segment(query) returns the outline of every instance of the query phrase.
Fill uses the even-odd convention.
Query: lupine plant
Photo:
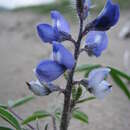
[[[50,93],[59,92],[64,95],[63,105],[62,109],[56,108],[52,113],[44,110],[35,112],[30,116],[25,119],[22,118],[13,111],[13,108],[23,104],[28,101],[34,98],[33,96],[28,96],[24,98],[20,99],[16,101],[9,101],[7,105],[0,105],[0,116],[7,121],[17,130],[40,130],[38,124],[34,127],[28,123],[33,121],[37,121],[42,118],[51,117],[53,124],[53,130],[68,130],[69,124],[71,119],[74,118],[79,120],[85,123],[88,123],[88,116],[77,107],[77,104],[83,103],[92,100],[97,99],[102,99],[109,94],[112,90],[112,85],[106,80],[109,74],[122,91],[126,94],[129,100],[130,98],[130,92],[122,78],[127,79],[125,80],[130,81],[130,76],[119,70],[115,68],[108,66],[104,66],[97,64],[90,64],[78,65],[78,60],[81,53],[84,52],[89,56],[94,56],[98,58],[102,55],[103,51],[107,49],[108,44],[108,40],[107,31],[117,24],[119,20],[120,14],[120,10],[118,4],[113,3],[112,0],[106,0],[106,4],[101,12],[95,19],[90,22],[86,24],[85,23],[92,5],[90,0],[76,0],[77,15],[79,19],[79,30],[77,39],[74,39],[71,33],[70,25],[65,18],[60,12],[55,10],[51,11],[51,17],[53,24],[51,25],[43,23],[37,25],[37,32],[44,44],[51,44],[52,48],[52,52],[51,57],[45,60],[41,60],[34,70],[37,80],[35,81],[26,82],[29,89],[34,95],[39,96],[46,96],[52,94]],[[64,74],[66,81],[66,87],[64,88],[54,83],[54,81]],[[74,54],[71,53],[63,44],[66,40],[73,44],[74,48]],[[74,77],[76,73],[80,72],[84,74],[84,78],[78,80]],[[83,96],[83,92],[88,92],[94,96],[89,97]],[[3,127],[1,125],[0,129],[5,130],[11,130],[11,128]],[[42,129],[48,130],[48,124]],[[81,40],[85,37],[85,41]],[[19,120],[22,122],[20,126]],[[59,123],[56,121],[59,120]]]

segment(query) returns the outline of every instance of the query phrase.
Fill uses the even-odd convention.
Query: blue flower
[[[55,28],[59,31],[64,32],[68,34],[70,34],[70,26],[66,19],[65,20],[64,16],[61,15],[60,12],[56,11],[51,11],[51,17],[53,21],[53,24],[54,28]]]
[[[95,69],[90,72],[88,76],[88,90],[92,93],[98,98],[100,99],[103,98],[112,91],[112,86],[105,80],[104,80],[108,75],[111,70],[108,68],[97,68],[99,69]]]
[[[66,68],[63,66],[59,64],[55,61],[48,60],[44,60],[42,61],[38,64],[36,68],[35,73],[37,77],[41,84],[42,83],[46,82],[50,82],[54,80],[55,80],[65,72]]]
[[[120,10],[118,4],[114,4],[113,5],[112,0],[107,0],[107,1],[104,8],[99,15],[92,23],[93,25],[93,29],[96,30],[104,31],[109,29],[117,23],[119,19],[120,15]]]
[[[56,34],[57,34],[56,31],[57,30],[54,30],[52,26],[47,24],[40,24],[37,26],[37,30],[39,35],[42,40],[42,41],[46,43],[47,42],[52,43],[50,42],[55,41],[59,40],[59,39]]]
[[[51,84],[41,84],[38,80],[36,81],[32,81],[28,83],[27,81],[27,85],[28,85],[30,91],[34,93],[35,95],[40,96],[44,96],[48,95],[53,92],[56,91],[58,91],[58,89],[55,85]]]
[[[87,35],[86,39],[85,48],[87,49],[88,55],[91,55],[89,56],[94,55],[97,57],[101,55],[102,51],[103,51],[107,48],[108,44],[108,38],[106,32],[100,31],[90,31]]]
[[[52,43],[52,41],[62,41],[66,39],[70,36],[70,27],[68,23],[64,17],[64,16],[61,15],[60,12],[56,11],[51,11],[51,17],[53,21],[53,25],[52,26],[48,24],[38,24],[37,26],[37,30],[38,34],[42,40],[43,42],[47,42]]]
[[[53,60],[58,62],[60,64],[64,66],[68,69],[72,69],[74,67],[75,61],[73,56],[62,44],[57,42],[53,42],[53,51],[52,56]]]

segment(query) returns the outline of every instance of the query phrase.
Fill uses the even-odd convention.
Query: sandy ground
[[[32,70],[38,62],[42,59],[49,57],[51,50],[51,46],[47,44],[42,45],[40,41],[35,32],[35,25],[41,21],[50,22],[50,19],[44,16],[27,12],[20,12],[14,13],[4,12],[0,14],[0,103],[4,103],[8,101],[8,99],[17,99],[27,95],[31,94],[25,85],[25,81],[29,81],[35,78]],[[98,100],[83,104],[80,108],[87,113],[89,117],[89,123],[88,125],[78,122],[74,120],[71,123],[70,130],[74,129],[77,130],[130,130],[130,103],[123,93],[122,93],[120,89],[113,84],[113,90],[112,94],[107,97],[102,101]],[[109,47],[100,58],[88,58],[84,53],[80,58],[80,63],[100,63],[106,65],[118,66],[121,70],[125,70],[123,63],[123,56],[126,49],[130,50],[130,40],[122,40],[118,38],[118,34],[120,29],[128,18],[130,17],[130,12],[122,12],[120,22],[117,27],[108,32],[109,38]],[[39,98],[39,96],[33,101],[21,107],[16,109],[17,113],[18,113],[24,117],[26,117],[36,110],[39,110],[47,108],[49,109],[55,103],[60,102],[58,94],[53,94],[48,97]],[[71,20],[69,20],[72,25],[72,31],[75,37],[77,35],[76,30],[77,32],[76,26],[76,22],[72,24]],[[71,43],[66,43],[67,46],[72,49]],[[63,85],[64,82],[59,81],[56,81]],[[0,124],[5,124],[1,119]],[[44,125],[45,121],[42,124]]]

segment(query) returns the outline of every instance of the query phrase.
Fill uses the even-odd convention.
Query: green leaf
[[[34,100],[34,96],[30,95],[32,96],[27,96],[22,98],[15,101],[10,100],[8,101],[8,105],[10,108],[14,108],[22,105],[32,100],[33,98]]]
[[[59,120],[61,119],[61,113],[56,112],[55,115],[56,119]]]
[[[82,93],[82,87],[80,85],[77,90],[76,97],[75,101],[76,99],[76,101],[81,97]]]
[[[78,120],[79,120],[84,123],[88,123],[88,117],[85,113],[78,110],[72,112],[72,117]]]
[[[55,111],[55,116],[57,120],[60,120],[61,118],[61,111]]]
[[[72,97],[74,101],[76,101],[81,97],[82,93],[82,87],[80,85],[76,90],[76,87],[74,85],[72,88]]]
[[[90,69],[86,69],[84,76],[84,77],[88,77],[89,73],[94,69],[101,67],[100,65],[96,65],[94,66],[88,68]]]
[[[76,87],[74,85],[72,88],[72,97],[74,101],[76,98]]]
[[[6,105],[0,104],[0,107],[6,109],[9,107]]]
[[[108,66],[111,70],[113,72],[119,75],[129,81],[130,81],[130,76],[127,74],[115,68]]]
[[[96,97],[87,97],[89,98],[82,99],[76,102],[79,103],[77,104],[81,103],[92,100],[96,99]]]
[[[46,124],[44,130],[48,130],[48,124]]]
[[[45,118],[49,116],[51,116],[48,112],[44,111],[38,111],[36,112],[35,112],[30,116],[25,119],[22,123],[23,125],[28,124],[28,123],[36,120],[37,119]]]
[[[11,113],[7,110],[4,109],[0,107],[0,117],[2,118],[10,124],[15,128],[17,129],[15,130],[21,130],[21,128],[18,121],[17,120],[12,114],[13,113]]]
[[[130,92],[126,85],[117,74],[117,73],[114,72],[114,71],[110,71],[112,72],[110,73],[112,78],[120,89],[123,91],[128,98],[129,100],[130,98]]]
[[[60,109],[62,108],[57,108],[54,113],[55,118],[59,121],[60,121],[61,117],[62,110]]]
[[[89,74],[93,69],[93,68],[90,69],[85,71],[84,77],[87,78]]]
[[[76,72],[84,72],[84,71],[92,69],[101,67],[101,65],[97,64],[96,65],[88,64],[84,64],[77,66],[77,67],[75,71]]]
[[[14,130],[12,129],[7,127],[1,126],[0,125],[0,130]]]
[[[69,79],[68,78],[67,72],[65,72],[64,75],[65,80]]]
[[[81,65],[76,68],[76,72],[85,72],[85,73],[84,77],[88,77],[88,74],[94,69],[101,67],[101,65],[97,64],[96,65],[88,64],[84,64],[82,65]]]

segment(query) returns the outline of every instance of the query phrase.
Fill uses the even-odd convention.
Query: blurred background
[[[33,73],[33,69],[40,60],[49,57],[51,52],[51,45],[42,43],[36,33],[36,24],[43,22],[47,22],[51,24],[51,20],[49,14],[50,10],[58,10],[62,12],[68,20],[71,26],[71,32],[74,37],[76,37],[78,33],[78,22],[75,9],[75,4],[74,0],[0,0],[0,103],[7,103],[9,99],[14,100],[31,94],[26,85],[24,81],[29,81],[36,78]],[[70,129],[81,130],[130,130],[130,103],[127,98],[121,90],[113,83],[113,89],[112,94],[107,97],[102,101],[96,100],[82,105],[81,109],[88,114],[89,118],[89,125],[83,124],[74,120],[71,122]],[[109,39],[109,47],[103,54],[100,58],[90,58],[84,54],[80,57],[79,63],[92,63],[96,64],[99,63],[105,65],[110,65],[118,68],[130,74],[130,0],[112,0],[115,2],[119,2],[121,10],[121,15],[119,23],[117,24],[115,28],[108,31]],[[36,110],[48,109],[56,103],[62,104],[61,100],[58,100],[64,98],[60,95],[60,99],[58,94],[52,94],[51,96],[45,97],[40,98],[38,97],[33,101],[21,107],[16,109],[17,113],[24,118],[32,114]],[[95,6],[95,8],[91,10],[88,20],[89,21],[95,17],[101,10],[104,6],[105,0],[92,0],[92,2]],[[64,43],[69,49],[73,51],[73,47],[70,42]],[[56,81],[59,84],[64,85],[64,80],[62,78]],[[0,124],[6,124],[1,118],[0,120]],[[43,120],[42,127],[47,121]]]

